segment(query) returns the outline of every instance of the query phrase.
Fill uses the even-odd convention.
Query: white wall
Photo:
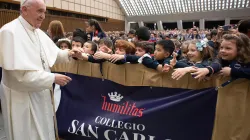
[[[94,15],[110,18],[115,19],[121,20],[125,20],[125,17],[122,11],[115,1],[116,0],[44,0],[47,1],[47,6],[52,8],[54,7],[60,9],[78,12]],[[21,1],[19,0],[13,0],[16,1]]]

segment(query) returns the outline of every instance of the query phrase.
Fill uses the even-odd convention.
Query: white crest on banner
[[[113,92],[115,93],[112,92],[110,93],[108,93],[108,94],[110,98],[110,100],[114,101],[115,102],[120,102],[123,97],[123,96],[120,95],[122,94],[117,94],[117,92]]]

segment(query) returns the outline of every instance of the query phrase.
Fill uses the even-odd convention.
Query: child
[[[123,55],[128,54],[134,54],[135,52],[135,47],[133,43],[123,40],[117,40],[116,43],[115,50],[115,54]],[[89,55],[82,54],[82,56],[80,56],[80,59],[84,60],[88,60],[89,62],[96,63],[101,63],[105,61],[110,59],[111,55],[112,54],[105,53],[101,51],[97,51],[99,52],[95,53],[94,57]],[[121,64],[125,63],[124,61],[120,61],[115,64]]]
[[[153,44],[147,41],[140,41],[135,43],[136,49],[135,55],[121,55],[115,54],[110,57],[110,61],[113,63],[114,63],[119,60],[124,60],[126,62],[134,63],[138,63],[140,62],[141,64],[141,60],[145,57],[146,57],[146,56],[151,58],[151,56],[149,55],[153,54]]]
[[[184,59],[176,63],[175,68],[179,68],[174,70],[176,71],[172,73],[172,78],[178,80],[182,77],[187,73],[193,72],[195,71],[195,67],[202,68],[203,68],[210,65],[214,59],[213,54],[213,50],[205,41],[201,40],[202,41],[196,40],[192,40],[188,46],[188,50],[187,57],[189,59]]]
[[[135,54],[135,47],[133,43],[123,40],[117,40],[115,46],[115,54],[120,54],[122,55],[129,54],[133,55],[131,54]]]
[[[175,48],[174,52],[178,53],[180,50],[182,44],[181,44],[179,40],[175,39],[171,39],[173,42],[175,46]]]
[[[106,38],[101,39],[99,45],[99,49],[97,50],[104,52],[104,53],[113,54],[113,43],[110,39],[105,37]]]
[[[67,39],[72,40],[73,36],[73,32],[69,32],[66,34],[66,38],[69,38]]]
[[[214,50],[214,55],[217,56],[218,55],[220,43],[218,42],[217,41],[217,30],[212,30],[210,34],[211,38],[212,39],[208,41],[209,46],[211,46]]]
[[[135,40],[133,41],[148,41],[150,38],[150,33],[148,28],[146,27],[141,27],[137,29],[135,33]]]
[[[122,55],[126,55],[124,54],[129,55],[129,54],[131,55],[135,54],[135,47],[133,43],[123,40],[117,40],[115,44],[115,54]],[[96,53],[94,58],[97,59],[103,59],[108,60],[110,59],[112,55],[110,54],[105,53],[101,52],[98,52],[97,55]],[[121,63],[125,63],[123,60]]]
[[[154,57],[153,59],[149,57],[144,57],[142,61],[142,64],[147,67],[150,68],[160,71],[164,70],[161,68],[166,65],[170,65],[170,61],[173,59],[171,55],[175,49],[175,47],[174,43],[170,40],[161,40],[156,43],[156,47],[154,53]]]
[[[85,43],[83,39],[81,37],[77,36],[72,39],[72,44],[71,45],[72,49],[77,48],[79,49],[82,48],[84,43]]]
[[[151,43],[147,41],[139,41],[141,42],[136,42],[135,44],[136,48],[136,52],[135,55],[139,57],[141,57],[146,54],[150,55],[153,54],[154,50],[154,48],[153,43]]]
[[[196,79],[204,78],[205,76],[209,76],[215,73],[220,72],[220,76],[221,75],[225,77],[231,76],[234,79],[241,78],[245,78],[250,79],[250,49],[249,38],[245,35],[241,33],[236,33],[238,34],[226,34],[222,37],[222,41],[219,52],[220,63],[213,63],[205,68],[201,68],[196,70],[197,71],[192,74],[194,74]]]
[[[178,60],[187,59],[188,47],[188,46],[190,42],[189,40],[184,42],[183,43],[181,47],[181,49],[178,54],[177,58]]]
[[[87,40],[87,36],[86,32],[81,30],[82,29],[75,29],[75,31],[73,33],[72,45],[72,49],[77,48],[79,49],[83,47],[84,44]]]
[[[94,55],[96,53],[97,49],[97,44],[91,41],[87,41],[89,42],[85,42],[83,46],[83,52],[90,55]]]
[[[70,43],[71,41],[67,38],[61,38],[63,39],[59,39],[57,43],[56,43],[59,48],[63,50],[67,49],[71,49],[71,44]]]

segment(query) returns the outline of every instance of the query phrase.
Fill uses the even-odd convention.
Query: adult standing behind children
[[[65,37],[64,32],[63,24],[59,21],[57,20],[53,20],[55,21],[51,21],[49,25],[48,31],[49,35],[55,44],[56,43],[57,43],[58,40],[63,38]]]
[[[135,41],[134,39],[135,42],[140,41],[149,41],[150,37],[150,33],[148,28],[146,27],[141,27],[137,29],[135,33]]]
[[[63,86],[70,82],[71,78],[64,75],[51,73],[50,68],[56,63],[64,62],[69,60],[69,56],[75,53],[72,51],[60,50],[48,36],[41,30],[39,28],[45,18],[46,6],[44,0],[21,0],[21,16],[2,27],[0,31],[0,67],[2,67],[3,78],[2,79],[3,92],[1,92],[2,110],[3,114],[5,131],[8,140],[55,140],[55,135],[53,121],[53,108],[51,102],[50,89],[53,83]]]
[[[245,20],[241,21],[240,21],[239,25],[238,30],[240,33],[243,33],[248,36],[249,39],[250,37],[250,19]]]
[[[91,40],[94,41],[98,41],[103,38],[107,36],[106,35],[100,24],[97,20],[93,19],[90,19],[89,21],[88,19],[86,31],[91,35]]]

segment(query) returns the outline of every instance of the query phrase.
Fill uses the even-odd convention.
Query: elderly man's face
[[[23,9],[23,13],[24,15],[25,13],[26,19],[33,27],[38,28],[40,27],[42,23],[45,18],[46,6],[43,0],[34,0],[34,2],[33,2],[29,5],[24,8]]]

